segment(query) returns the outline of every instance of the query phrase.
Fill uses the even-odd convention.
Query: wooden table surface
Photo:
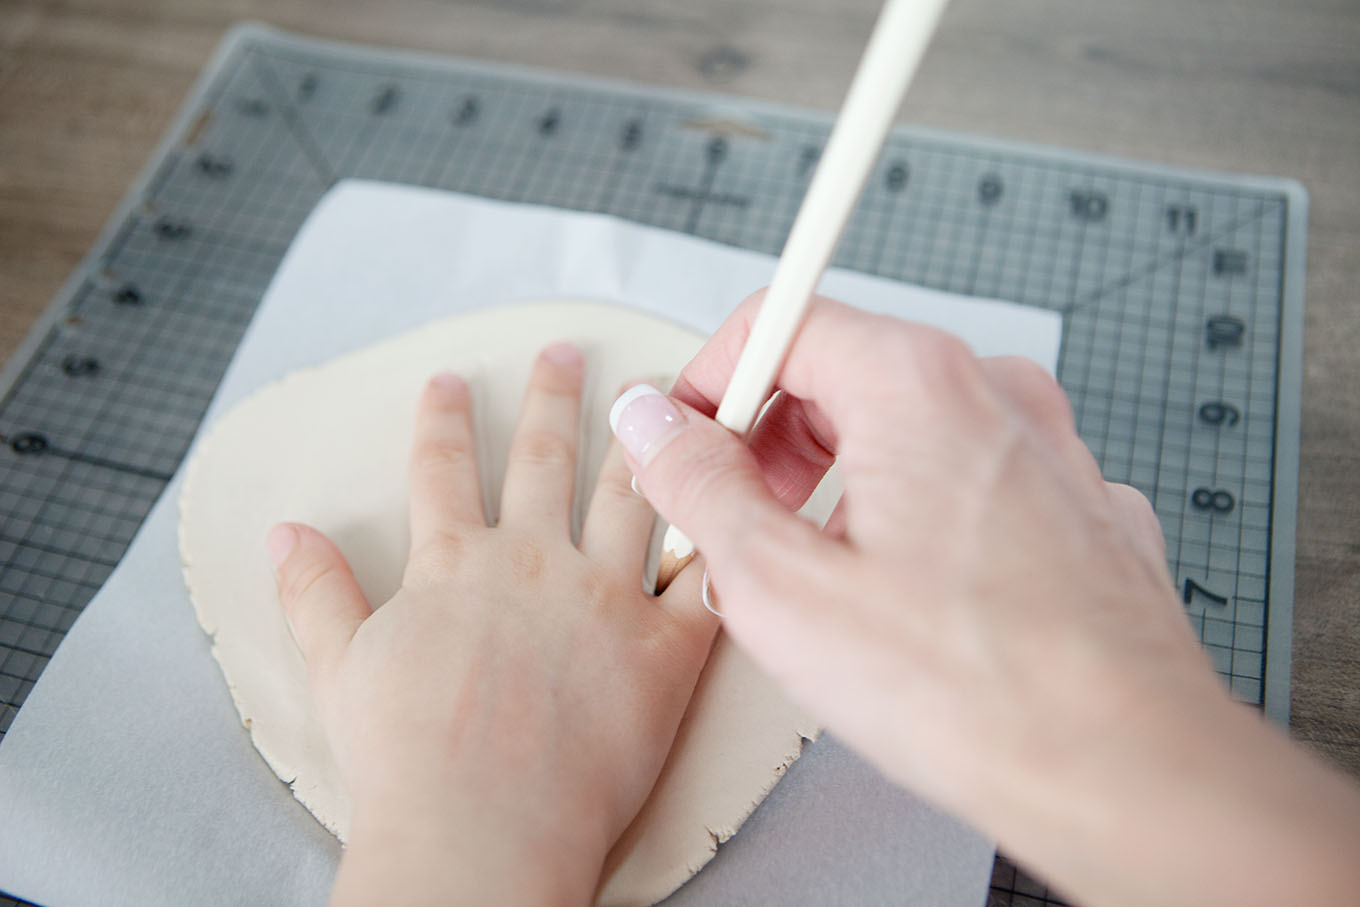
[[[1360,2],[1343,0],[953,0],[901,116],[905,122],[1203,168],[1294,177],[1311,193],[1292,706],[1292,734],[1360,778],[1360,306]],[[830,110],[836,109],[874,18],[878,0],[385,0],[173,0],[0,0],[0,359],[7,357],[84,254],[140,169],[227,26],[248,17],[316,35],[528,64],[691,89],[710,89]]]

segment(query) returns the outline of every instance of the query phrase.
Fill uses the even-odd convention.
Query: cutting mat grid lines
[[[779,252],[829,131],[829,119],[786,108],[335,45],[246,26],[225,41],[144,176],[5,377],[0,432],[0,737],[65,633],[113,569],[188,448],[204,412],[288,244],[319,199],[338,179],[353,177],[406,182],[487,197],[605,214],[771,254]],[[1292,575],[1295,475],[1276,471],[1281,451],[1294,463],[1298,438],[1276,436],[1281,406],[1297,408],[1301,305],[1300,256],[1307,200],[1296,184],[1259,178],[1216,176],[990,141],[899,129],[889,141],[836,258],[839,266],[958,293],[996,297],[1057,310],[1065,317],[1058,377],[1071,398],[1079,431],[1111,481],[1130,482],[1149,496],[1166,533],[1170,569],[1194,626],[1233,694],[1282,720],[1287,716],[1291,587],[1272,578]],[[999,859],[992,882],[991,904],[1058,903],[1041,885]]]

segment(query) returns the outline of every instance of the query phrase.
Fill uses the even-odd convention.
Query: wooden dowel
[[[715,420],[742,438],[748,434],[777,377],[816,288],[835,251],[944,8],[946,0],[887,0],[875,27],[775,269],[771,284],[717,411]],[[669,526],[664,536],[656,590],[661,593],[693,556],[693,546],[678,528]]]

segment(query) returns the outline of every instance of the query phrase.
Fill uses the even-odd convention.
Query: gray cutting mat
[[[4,732],[68,628],[111,571],[179,462],[258,302],[298,227],[327,188],[342,176],[401,181],[500,199],[604,213],[777,255],[829,129],[828,117],[775,106],[319,42],[247,25],[225,39],[150,165],[92,251],[0,379],[0,736]],[[1306,195],[1289,181],[1214,175],[938,133],[899,129],[883,154],[834,264],[953,292],[1002,298],[1058,310],[1065,321],[1059,376],[1107,479],[1133,483],[1153,501],[1167,537],[1169,563],[1186,609],[1219,671],[1236,696],[1287,722],[1296,501]],[[999,859],[992,895],[1049,901],[1046,892]]]

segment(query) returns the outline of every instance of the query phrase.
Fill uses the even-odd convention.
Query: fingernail
[[[433,376],[430,380],[430,384],[438,389],[447,391],[458,390],[466,387],[466,382],[461,376],[454,372],[450,371],[443,371]]]
[[[632,491],[636,494],[641,495],[643,494],[638,483],[636,476],[630,477],[630,484]]]
[[[631,456],[644,466],[686,426],[683,415],[667,397],[654,387],[641,383],[624,392],[614,403],[609,416],[611,429]]]
[[[299,535],[296,529],[288,524],[280,524],[272,528],[267,537],[266,546],[271,561],[276,568],[282,564],[296,546],[299,540]]]
[[[580,350],[572,344],[566,343],[555,343],[545,348],[542,352],[543,357],[555,364],[566,367],[581,367],[584,363],[584,359]]]
[[[711,613],[720,618],[724,616],[717,608],[716,594],[712,588],[710,574],[707,568],[706,568],[702,578],[701,589],[701,601],[704,607]]]

